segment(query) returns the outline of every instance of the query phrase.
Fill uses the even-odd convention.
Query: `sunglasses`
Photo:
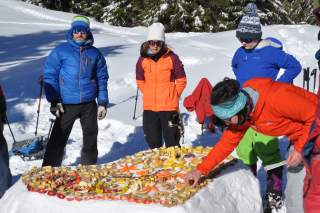
[[[250,43],[256,39],[246,38],[238,38],[238,40],[242,43]]]
[[[150,40],[149,42],[148,40],[148,44],[151,46],[162,46],[163,42],[163,41],[154,40]]]
[[[85,35],[88,33],[86,31],[82,30],[75,30],[74,29],[73,34],[78,34]]]

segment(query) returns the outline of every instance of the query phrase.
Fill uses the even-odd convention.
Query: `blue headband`
[[[239,92],[237,96],[236,96],[231,100],[225,102],[218,105],[213,105],[212,108],[214,112],[217,117],[223,120],[228,119],[234,116],[235,115],[245,107],[247,100],[247,98],[245,94],[241,92]]]

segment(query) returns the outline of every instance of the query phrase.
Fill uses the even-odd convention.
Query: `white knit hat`
[[[162,23],[158,22],[157,22],[155,23],[154,23],[150,26],[148,28],[148,32],[147,41],[154,40],[165,41],[165,33],[164,31],[165,29]]]

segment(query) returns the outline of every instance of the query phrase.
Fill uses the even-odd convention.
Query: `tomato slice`
[[[46,193],[48,191],[44,189],[39,189],[38,192],[42,194]]]
[[[168,205],[168,201],[166,200],[160,200],[160,204],[166,206]]]
[[[57,193],[53,191],[49,191],[46,193],[50,196],[55,196],[56,194]]]
[[[57,197],[61,199],[64,199],[65,197],[65,195],[61,193],[57,193]]]
[[[135,198],[135,202],[138,203],[144,203],[144,199],[139,198]]]
[[[72,201],[76,198],[72,197],[67,197],[66,200],[68,201]]]
[[[97,195],[95,197],[94,195],[94,200],[103,200],[105,198],[103,196]]]
[[[120,200],[128,200],[128,196],[122,195],[120,195]]]
[[[82,201],[82,198],[78,197],[75,197],[75,200],[78,201]]]
[[[144,199],[143,203],[146,204],[151,204],[152,202],[152,200],[148,199]]]
[[[135,202],[135,198],[131,196],[129,198],[128,196],[128,201],[131,202]]]

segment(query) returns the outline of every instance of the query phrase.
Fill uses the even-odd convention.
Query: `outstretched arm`
[[[238,130],[233,130],[227,129],[224,131],[222,136],[218,143],[214,146],[210,152],[204,159],[197,167],[197,171],[198,170],[203,174],[207,174],[214,168],[229,155],[232,153],[232,152],[237,146],[244,135],[249,126],[242,126],[244,127]]]

